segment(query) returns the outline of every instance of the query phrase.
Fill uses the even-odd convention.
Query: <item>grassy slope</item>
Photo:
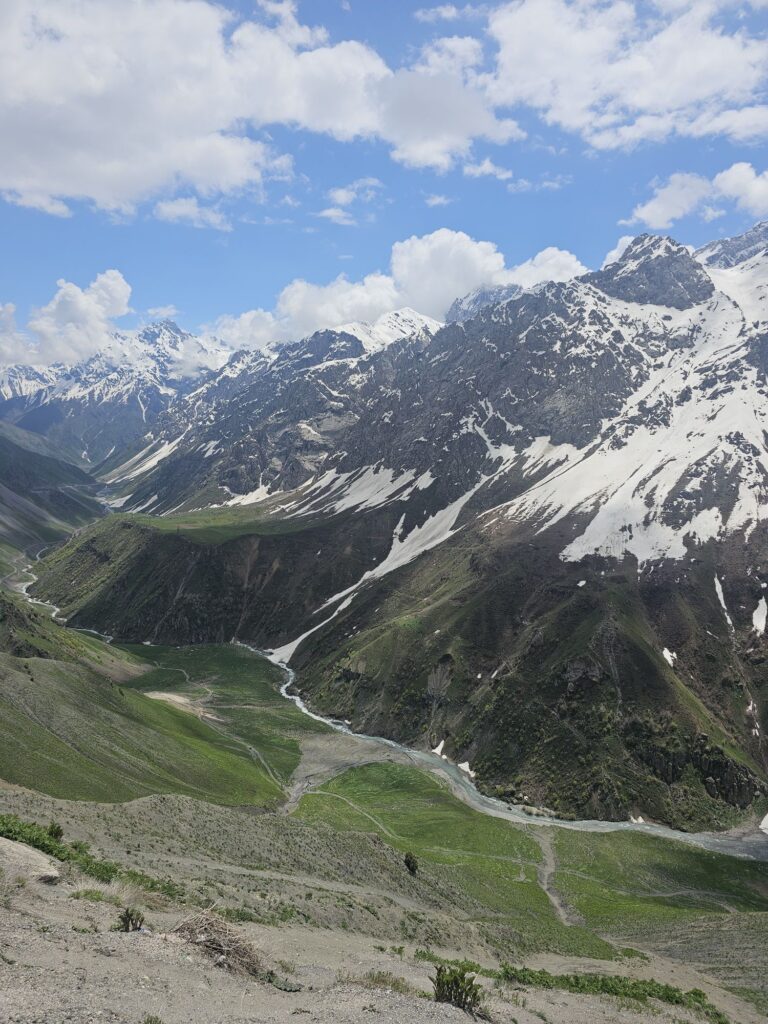
[[[255,748],[262,762],[266,762],[267,770],[282,783],[288,782],[300,759],[299,738],[310,733],[329,731],[327,727],[301,713],[294,704],[281,697],[277,691],[283,675],[275,666],[240,647],[214,645],[209,647],[174,648],[127,646],[122,649],[148,659],[157,666],[127,684],[144,692],[157,691],[181,694],[205,701],[205,707],[220,720],[226,733]]]
[[[18,547],[25,547],[40,541],[60,540],[71,528],[91,521],[100,514],[100,506],[90,493],[95,485],[91,477],[69,461],[69,456],[57,457],[53,447],[22,431],[6,427],[0,434],[0,540]]]
[[[521,829],[474,812],[451,796],[438,782],[419,771],[392,765],[371,765],[349,771],[303,798],[296,813],[299,818],[341,830],[376,831],[386,843],[401,851],[412,850],[420,861],[452,866],[461,888],[488,906],[490,914],[502,917],[514,936],[512,944],[522,952],[540,949],[602,957],[614,955],[598,935],[613,936],[620,940],[641,932],[647,941],[663,937],[664,928],[712,919],[715,932],[720,918],[727,921],[733,915],[768,911],[768,866],[723,856],[654,837],[616,833],[603,835],[560,829]],[[552,839],[557,866],[553,883],[573,918],[584,925],[564,925],[534,879],[542,855],[535,837],[546,833]]]
[[[454,760],[470,760],[485,786],[577,816],[624,818],[637,813],[684,828],[727,827],[741,819],[744,802],[729,779],[742,773],[765,784],[765,767],[745,717],[744,664],[727,634],[711,582],[714,569],[705,562],[686,570],[686,586],[673,576],[646,592],[633,563],[565,564],[558,558],[562,537],[534,545],[467,531],[374,586],[364,587],[347,608],[299,650],[296,662],[305,692],[327,713],[352,720],[355,729],[432,747],[442,739]],[[360,577],[371,562],[356,564],[361,537],[350,532],[367,524],[285,522],[253,509],[220,509],[163,518],[114,516],[87,531],[43,561],[40,587],[80,623],[132,638],[185,642],[227,641],[232,635],[272,645],[302,633],[326,598]],[[703,736],[717,750],[703,768],[697,745]],[[371,520],[371,544],[392,534]],[[673,668],[661,654],[668,645],[682,654]],[[713,796],[705,786],[711,772],[724,791]],[[435,677],[446,663],[449,669],[435,691]],[[655,621],[654,609],[664,606],[669,612]]]
[[[10,781],[68,799],[118,801],[150,793],[179,793],[220,804],[273,803],[299,761],[301,738],[326,727],[309,719],[275,693],[280,676],[273,665],[237,647],[157,648],[112,648],[89,636],[65,630],[18,602],[27,619],[14,626],[15,636],[47,655],[47,646],[58,642],[67,659],[0,657],[0,775]],[[335,851],[333,864],[347,847],[336,835],[375,834],[400,855],[413,850],[423,867],[419,877],[442,907],[448,897],[488,947],[508,957],[541,950],[606,958],[615,957],[617,948],[600,935],[626,936],[628,920],[664,928],[714,915],[768,909],[766,866],[738,862],[672,843],[635,836],[597,836],[551,831],[558,863],[556,890],[585,925],[564,923],[539,881],[543,860],[539,831],[480,815],[453,797],[434,777],[422,771],[384,763],[352,769],[303,797],[294,819],[316,832],[319,847]],[[188,695],[222,720],[214,728],[185,712],[144,696],[142,690]],[[292,843],[292,824],[275,816],[276,842]]]
[[[281,798],[281,787],[240,741],[224,735],[193,715],[142,695],[129,685],[150,665],[144,658],[109,648],[96,639],[56,627],[44,613],[36,612],[14,599],[2,598],[0,644],[29,656],[0,653],[0,775],[6,780],[61,797],[119,802],[152,793],[177,792],[224,803],[265,805]],[[243,663],[238,668],[246,678],[251,665]]]

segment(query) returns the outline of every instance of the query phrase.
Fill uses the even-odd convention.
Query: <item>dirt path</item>
[[[564,925],[569,926],[579,923],[576,916],[564,902],[554,886],[554,878],[557,868],[557,864],[552,834],[544,829],[530,830],[533,837],[538,843],[542,852],[542,860],[538,867],[538,876],[539,884],[548,897],[559,919]]]

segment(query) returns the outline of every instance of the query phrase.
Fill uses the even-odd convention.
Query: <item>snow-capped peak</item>
[[[418,334],[432,335],[443,326],[442,322],[419,313],[408,307],[383,314],[373,323],[353,322],[338,327],[336,331],[354,336],[362,343],[367,352],[379,351],[400,340]]]
[[[768,249],[768,221],[761,221],[743,234],[732,238],[720,240],[709,243],[696,251],[695,256],[701,262],[710,267],[726,269],[737,265]]]

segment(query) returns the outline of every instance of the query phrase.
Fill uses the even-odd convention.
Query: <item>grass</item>
[[[420,864],[419,879],[424,875],[424,864],[439,866],[444,878],[460,890],[481,921],[504,932],[508,942],[520,951],[551,949],[567,954],[612,958],[616,953],[611,945],[580,926],[569,927],[562,923],[537,879],[537,867],[541,859],[541,848],[526,830],[475,811],[452,796],[446,788],[432,776],[419,770],[390,764],[373,764],[350,770],[302,798],[295,815],[311,823],[324,824],[338,830],[377,832],[384,841],[399,851],[414,851]]]
[[[470,960],[452,960],[443,958],[426,949],[416,949],[415,958],[441,967],[451,968],[497,981],[528,987],[565,991],[576,994],[591,995],[606,995],[643,1004],[652,999],[671,1005],[697,1011],[715,1024],[729,1024],[729,1018],[708,1000],[704,992],[698,989],[687,990],[651,979],[635,979],[624,976],[590,972],[584,973],[556,974],[546,970],[538,970],[502,963],[498,969],[484,967]]]
[[[230,645],[214,645],[182,648],[127,646],[122,648],[133,657],[142,658],[153,667],[127,684],[144,692],[159,691],[184,695],[194,699],[205,699],[205,708],[221,720],[220,729],[258,751],[259,760],[280,784],[287,782],[300,761],[300,739],[307,734],[329,732],[329,727],[305,715],[278,693],[283,677],[280,669],[244,648]]]
[[[558,890],[589,926],[608,934],[631,935],[634,931],[663,930],[665,926],[710,915],[737,912],[768,911],[768,864],[729,857],[678,842],[670,842],[654,836],[622,833],[592,834],[562,829],[555,832],[555,847],[558,863],[556,882]]]
[[[258,535],[262,536],[302,532],[311,522],[307,519],[289,520],[276,516],[270,516],[263,508],[249,507],[209,509],[163,517],[123,513],[121,518],[159,532],[177,534],[185,539],[201,545],[216,545],[244,536]]]
[[[185,711],[145,696],[136,687],[136,672],[142,665],[139,657],[107,647],[95,639],[50,625],[65,643],[72,643],[88,655],[89,664],[63,662],[45,658],[20,659],[0,654],[0,776],[7,780],[60,798],[119,802],[154,793],[180,793],[223,804],[268,806],[282,798],[281,777],[298,762],[298,747],[294,740],[281,740],[276,729],[258,725],[256,712],[242,713],[253,717],[250,729],[243,725],[243,738],[229,735]],[[236,664],[243,690],[251,667],[264,691],[263,663],[246,653]],[[170,669],[171,655],[167,655],[167,680],[148,673],[150,690],[162,682],[164,689],[185,676]],[[248,746],[273,746],[271,753],[281,770],[275,773]],[[200,676],[206,675],[218,654],[208,650],[206,660],[198,656]],[[111,677],[119,666],[123,677],[118,683]],[[195,653],[185,652],[189,663],[195,661]]]

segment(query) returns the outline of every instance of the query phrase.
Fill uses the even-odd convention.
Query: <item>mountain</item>
[[[96,498],[97,482],[43,439],[0,423],[0,545],[6,544],[13,548],[22,549],[62,540],[76,527],[90,522],[101,514],[102,507]]]
[[[104,479],[116,490],[115,507],[157,513],[182,508],[216,505],[249,505],[276,491],[293,489],[311,478],[363,411],[368,382],[375,368],[389,366],[393,351],[403,344],[425,346],[442,324],[407,308],[383,316],[373,324],[352,323],[262,352],[237,352],[218,373],[209,376],[199,388],[178,398],[160,420],[151,441],[137,455],[109,472]]]
[[[85,463],[95,467],[115,453],[122,456],[136,449],[174,398],[191,390],[205,374],[222,366],[231,353],[217,343],[191,335],[168,320],[151,324],[133,334],[115,333],[100,352],[73,365],[56,364],[49,367],[13,366],[0,369],[0,419],[49,438],[58,445],[77,451]]]
[[[768,247],[768,220],[759,223],[743,234],[738,236],[713,242],[699,249],[696,253],[697,260],[713,268],[725,269],[733,267],[765,251]]]
[[[446,322],[462,322],[471,319],[480,313],[484,308],[517,298],[523,293],[524,289],[520,285],[511,284],[492,287],[481,287],[454,301],[447,312],[446,317]]]
[[[585,817],[651,817],[683,827],[723,826],[766,807],[766,587],[768,583],[767,254],[745,236],[720,243],[731,255],[725,268],[670,239],[642,234],[608,268],[483,307],[471,318],[402,338],[372,352],[351,332],[322,332],[274,354],[238,355],[202,388],[174,405],[161,447],[145,455],[131,500],[154,511],[209,506],[202,511],[164,518],[112,516],[45,559],[40,588],[78,622],[126,638],[169,643],[239,639],[274,651],[298,670],[299,685],[314,705],[361,730],[440,750],[475,773],[481,787]]]

